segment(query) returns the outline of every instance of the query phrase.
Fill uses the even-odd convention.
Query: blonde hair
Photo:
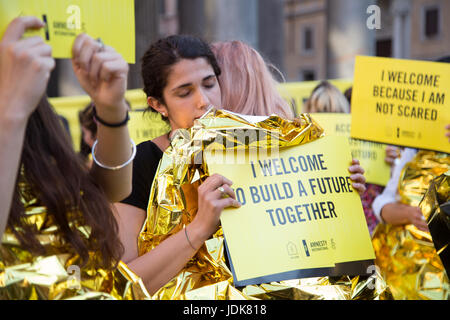
[[[288,103],[282,98],[277,89],[277,83],[271,74],[266,63],[259,53],[248,45],[240,41],[217,42],[211,46],[221,69],[222,73],[218,78],[222,94],[222,106],[227,110],[247,115],[264,116],[275,114],[287,119],[292,119],[294,116],[292,109]]]
[[[310,97],[306,102],[304,108],[304,112],[309,113],[317,113],[321,112],[334,113],[350,113],[350,107],[349,103],[341,91],[333,85],[327,81],[322,81],[313,91]]]

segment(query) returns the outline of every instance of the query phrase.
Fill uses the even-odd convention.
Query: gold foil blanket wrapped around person
[[[395,226],[380,224],[375,231],[372,240],[376,256],[376,264],[380,267],[381,273],[390,288],[395,299],[405,299],[418,300],[425,299],[444,300],[449,299],[449,280],[435,247],[430,233],[421,231],[413,225]],[[402,203],[420,207],[425,219],[431,228],[432,222],[439,213],[436,212],[436,204],[432,202],[433,191],[427,192],[435,178],[449,171],[450,155],[428,151],[419,151],[413,160],[404,167],[399,182],[399,193]],[[439,190],[439,195],[449,194],[448,181],[444,178]]]
[[[444,266],[448,278],[450,271],[450,201],[450,171],[447,171],[446,173],[433,180],[426,194],[421,202],[420,207],[424,215],[428,217],[427,221],[435,248]]]
[[[96,253],[91,252],[89,261],[85,266],[81,266],[81,259],[71,246],[66,243],[56,225],[53,216],[49,214],[46,207],[40,205],[38,198],[25,180],[22,168],[19,183],[20,197],[25,209],[26,223],[35,227],[37,233],[36,238],[46,251],[41,255],[36,255],[23,248],[12,230],[8,228],[4,233],[0,247],[0,300],[58,300],[67,299],[90,300],[113,300],[151,299],[141,279],[132,272],[123,262],[119,263],[117,269],[113,270],[99,269],[96,262],[99,258]],[[83,225],[76,226],[82,236],[89,237],[89,230]]]
[[[145,254],[169,237],[186,227],[194,218],[197,210],[197,188],[209,175],[207,165],[203,158],[203,152],[210,149],[227,151],[268,149],[268,154],[272,148],[280,148],[304,144],[323,137],[323,130],[308,114],[304,114],[294,121],[285,120],[277,116],[272,116],[255,123],[248,118],[221,110],[212,109],[201,119],[197,120],[191,129],[177,131],[168,150],[164,154],[155,177],[150,195],[147,217],[139,237],[139,255]],[[374,299],[390,298],[390,294],[379,274],[374,275],[379,286],[373,288],[369,279],[351,278],[345,277],[335,280],[324,278],[305,279],[241,288],[234,287],[232,274],[226,263],[222,227],[211,237],[176,276],[154,294],[153,299],[217,299],[221,300],[236,299],[357,299],[361,298]]]

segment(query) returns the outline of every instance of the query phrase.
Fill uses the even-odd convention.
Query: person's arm
[[[112,48],[108,46],[103,46],[97,41],[85,34],[80,34],[76,39],[73,46],[73,65],[74,71],[82,87],[89,95],[94,103],[98,117],[108,123],[113,124],[121,123],[126,117],[128,109],[125,100],[125,94],[127,85],[128,65],[122,57]],[[112,167],[120,165],[130,159],[132,151],[129,133],[127,125],[116,128],[109,127],[98,123],[97,136],[98,143],[95,151],[95,155],[98,161],[107,166]],[[94,163],[91,170],[92,175],[103,189],[111,202],[117,202],[127,197],[131,191],[131,183],[132,167],[131,163],[122,169],[116,170],[104,169]]]
[[[142,209],[132,205],[123,203],[114,203],[116,220],[118,224],[119,228],[119,237],[124,248],[122,259],[126,264],[138,257],[138,240],[139,234],[145,221],[146,215],[146,211]]]
[[[425,231],[429,231],[427,223],[420,209],[421,208],[411,206],[396,202],[392,202],[394,203],[389,203],[384,206],[381,211],[381,217],[385,223],[393,225],[405,225],[412,224],[416,226],[420,230]]]
[[[217,230],[219,223],[220,215],[224,208],[240,206],[231,187],[232,182],[225,178],[219,175],[213,175],[206,180],[198,189],[199,206],[196,217],[186,228],[171,236],[149,252],[139,257],[130,255],[127,256],[126,264],[141,278],[149,291],[152,295],[174,277],[187,263],[195,254],[209,237]],[[229,197],[223,198],[223,193],[217,189],[222,186],[225,192]],[[134,223],[136,229],[140,223]],[[137,229],[132,234],[140,233]],[[137,222],[137,217],[133,222]],[[129,246],[131,249],[134,245]]]
[[[36,29],[44,26],[43,22],[34,17],[19,17],[10,23],[0,43],[0,144],[1,148],[0,157],[0,240],[4,232],[11,207],[15,185],[19,168],[24,136],[29,117],[37,106],[45,91],[51,71],[54,67],[55,63],[51,56],[51,48],[39,37],[33,37],[21,40],[23,33],[30,28]]]

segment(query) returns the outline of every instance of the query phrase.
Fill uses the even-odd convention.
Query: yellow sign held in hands
[[[233,181],[232,187],[242,207],[238,209],[227,209],[222,213],[221,220],[234,275],[235,285],[246,285],[297,278],[352,273],[343,267],[345,263],[354,262],[358,264],[375,258],[360,198],[357,192],[352,188],[348,170],[351,160],[349,144],[345,137],[329,136],[304,145],[281,149],[276,158],[251,152],[236,155],[236,164],[216,162],[212,150],[205,150],[206,161],[210,174],[219,173]],[[365,273],[366,267],[362,267],[359,272]],[[342,267],[337,271],[339,263]]]
[[[85,33],[94,38],[101,38],[104,44],[112,47],[123,56],[128,63],[135,63],[135,32],[134,9],[134,0],[59,0],[0,0],[0,36],[2,36],[8,25],[15,18],[21,16],[35,16],[46,23],[46,27],[39,31],[28,31],[25,36],[40,35],[52,48],[53,58],[72,58],[71,49],[76,36],[81,33]]]
[[[431,62],[369,57],[356,57],[354,84],[352,102],[352,125],[351,134],[353,138],[408,147],[438,151],[450,153],[450,144],[445,136],[445,128],[450,122],[450,64]]]

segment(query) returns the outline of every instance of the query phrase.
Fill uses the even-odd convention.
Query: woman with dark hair
[[[43,298],[52,299],[67,298],[94,291],[107,292],[113,288],[110,272],[117,268],[123,251],[118,234],[118,228],[110,203],[124,199],[131,191],[131,176],[132,146],[126,125],[127,109],[124,98],[128,69],[128,65],[114,49],[105,46],[84,34],[78,35],[73,46],[73,67],[78,80],[97,106],[96,117],[102,124],[98,126],[97,144],[93,152],[96,157],[92,170],[88,171],[73,149],[61,122],[44,95],[48,80],[55,63],[51,55],[51,48],[39,37],[21,39],[26,29],[40,29],[45,25],[36,17],[19,17],[10,24],[0,43],[0,143],[2,150],[0,157],[0,236],[4,235],[0,248],[0,278],[7,281],[0,281],[0,299],[14,299]],[[62,283],[61,274],[67,279],[66,269],[76,265],[80,270],[80,291],[70,289],[67,283]],[[43,280],[45,274],[59,283]],[[49,266],[42,262],[51,260],[53,264]],[[33,271],[40,275],[33,278]],[[56,261],[62,269],[55,267]]]
[[[125,248],[123,259],[143,280],[150,292],[154,293],[180,271],[218,227],[220,215],[224,208],[232,206],[240,207],[231,188],[232,182],[224,177],[217,175],[210,176],[199,188],[198,203],[198,212],[192,223],[184,230],[168,238],[151,251],[139,257],[137,239],[146,217],[146,211],[153,179],[164,151],[169,147],[171,133],[178,129],[192,127],[195,120],[201,117],[209,109],[210,105],[221,106],[221,94],[217,79],[221,72],[214,55],[208,44],[195,37],[175,35],[162,39],[152,44],[142,59],[142,74],[144,82],[144,90],[148,98],[149,109],[153,112],[158,112],[170,125],[172,131],[151,141],[144,142],[137,147],[137,153],[133,168],[133,191],[129,197],[116,205],[122,242]],[[220,190],[224,190],[230,197],[224,199]]]
[[[133,165],[133,190],[131,196],[116,205],[121,239],[125,249],[123,259],[143,280],[152,295],[181,271],[203,244],[217,229],[223,208],[240,206],[231,187],[231,181],[219,175],[214,175],[205,180],[198,189],[198,211],[193,221],[183,230],[169,237],[149,252],[139,257],[138,250],[138,238],[146,217],[146,212],[153,180],[164,151],[170,146],[170,134],[177,129],[192,127],[195,120],[204,115],[211,105],[218,107],[222,105],[221,91],[218,81],[221,70],[209,45],[197,38],[189,36],[173,36],[159,40],[151,46],[142,59],[142,73],[147,101],[151,111],[160,113],[165,120],[170,124],[172,131],[151,141],[145,142],[138,146],[137,156]],[[228,198],[222,198],[223,192],[229,194]],[[239,94],[243,91],[240,87]]]

